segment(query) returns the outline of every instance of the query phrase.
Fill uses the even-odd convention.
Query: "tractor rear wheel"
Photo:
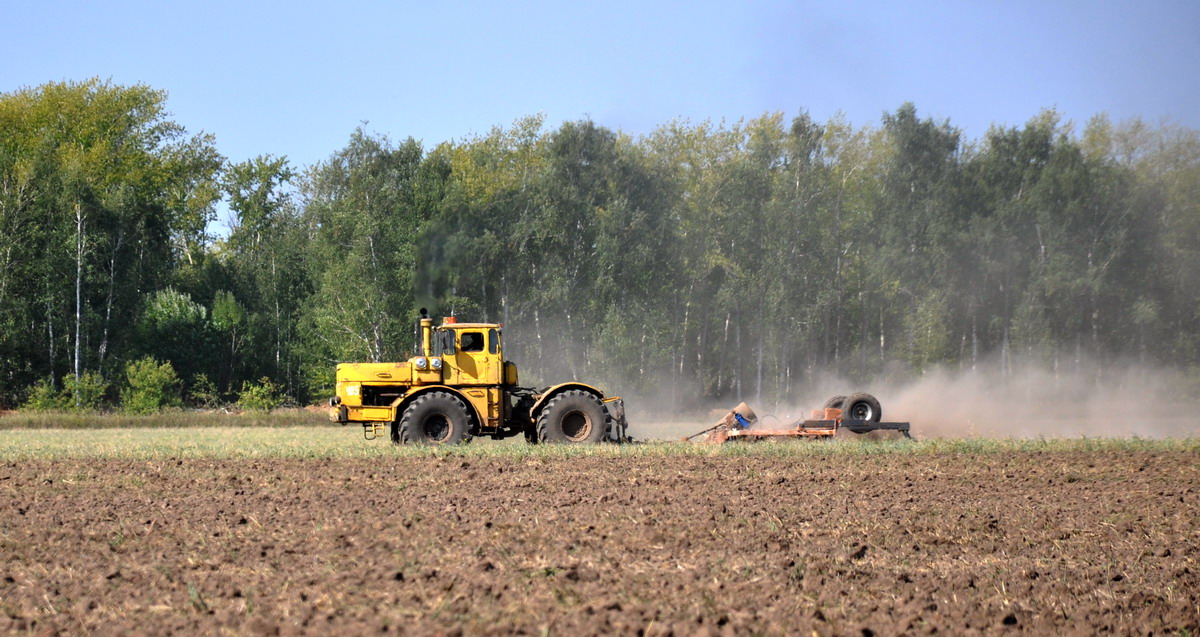
[[[396,427],[397,431],[393,438],[395,442],[406,444],[410,443],[436,445],[456,445],[464,443],[469,439],[470,417],[466,406],[460,398],[448,392],[434,391],[420,396],[408,405]]]
[[[536,431],[538,442],[553,443],[600,443],[607,435],[607,416],[601,401],[593,394],[580,390],[568,390],[551,398],[537,418]]]
[[[844,420],[851,420],[873,422],[881,421],[882,411],[879,401],[872,395],[865,393],[856,393],[845,398],[842,407],[842,415]]]

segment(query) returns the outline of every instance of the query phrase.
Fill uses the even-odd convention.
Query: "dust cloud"
[[[1154,369],[1134,364],[1117,367],[1109,364],[1102,369],[1083,366],[1071,371],[1029,367],[1002,374],[996,371],[943,369],[905,380],[856,382],[830,375],[777,403],[750,395],[729,398],[721,403],[693,404],[666,414],[662,409],[673,392],[661,385],[627,401],[634,437],[673,440],[712,425],[743,399],[760,415],[756,427],[776,429],[811,416],[811,410],[821,408],[829,397],[865,391],[879,398],[885,421],[910,421],[914,438],[1058,438],[1103,437],[1176,438],[1200,436],[1200,397],[1196,391],[1197,380],[1177,371]],[[656,394],[663,400],[648,398]]]
[[[1113,437],[1166,438],[1200,436],[1200,404],[1183,374],[1133,365],[1106,369],[1102,376],[1094,369],[1067,372],[1030,368],[1004,375],[978,371],[951,372],[943,370],[928,374],[912,382],[881,390],[885,418],[912,421],[914,435],[920,438],[1012,438]]]
[[[747,385],[742,393],[716,399],[695,397],[692,381],[672,381],[669,373],[646,373],[643,383],[621,382],[629,373],[589,366],[549,338],[540,344],[542,356],[527,361],[525,342],[536,342],[536,332],[527,326],[522,333],[514,325],[505,332],[505,357],[522,365],[522,385],[540,386],[577,379],[600,386],[607,394],[624,396],[632,436],[645,440],[676,440],[714,425],[742,400],[748,403],[760,417],[756,428],[781,429],[810,416],[833,396],[864,392],[878,397],[885,421],[910,421],[914,438],[1052,438],[1113,437],[1167,438],[1200,437],[1200,377],[1174,369],[1156,368],[1135,362],[1094,364],[1065,357],[1072,364],[1056,369],[1034,365],[1003,365],[997,359],[983,359],[973,368],[936,369],[914,378],[901,364],[885,366],[888,378],[863,381],[808,369],[809,383],[797,380],[785,396],[760,395]]]

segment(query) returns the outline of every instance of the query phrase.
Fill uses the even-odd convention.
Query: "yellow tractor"
[[[484,436],[500,439],[523,434],[529,443],[591,443],[628,441],[624,404],[620,397],[607,397],[595,387],[579,382],[562,383],[538,390],[518,386],[517,365],[504,359],[500,323],[460,323],[452,316],[436,327],[424,308],[419,319],[417,353],[407,361],[384,363],[343,363],[336,366],[336,395],[330,399],[332,422],[361,424],[366,439],[375,439],[387,433],[393,443],[452,445],[468,442],[471,438]]]

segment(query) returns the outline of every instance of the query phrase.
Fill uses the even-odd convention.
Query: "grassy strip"
[[[385,440],[365,441],[356,427],[236,427],[68,430],[0,430],[0,461],[67,458],[159,459],[164,458],[395,458],[418,457],[501,457],[519,459],[548,459],[590,457],[743,456],[793,458],[845,455],[908,454],[912,455],[1069,452],[1200,452],[1200,438],[1158,440],[1085,438],[1067,439],[979,439],[875,442],[850,440],[825,442],[793,441],[714,445],[673,442],[661,442],[627,445],[601,445],[579,446],[549,445],[532,446],[513,441],[495,442],[483,440],[457,448],[395,447]]]
[[[250,411],[231,413],[216,411],[195,411],[173,410],[151,415],[137,415],[117,413],[29,412],[14,412],[0,415],[0,430],[25,429],[59,429],[78,430],[111,429],[257,427],[274,427],[318,426],[330,424],[324,412],[295,409],[281,409],[272,411]]]

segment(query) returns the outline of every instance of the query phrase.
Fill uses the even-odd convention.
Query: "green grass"
[[[247,411],[235,413],[208,411],[169,410],[158,414],[138,415],[118,413],[26,412],[14,412],[0,415],[0,430],[22,429],[93,429],[164,428],[262,427],[328,426],[329,422],[325,412],[296,409],[281,409],[272,411]]]
[[[157,459],[168,458],[375,458],[449,456],[551,459],[585,457],[744,456],[767,457],[819,457],[843,455],[909,454],[914,455],[1120,451],[1200,452],[1200,438],[1158,440],[1089,438],[1013,440],[980,439],[876,442],[864,441],[793,441],[714,445],[673,442],[660,442],[626,445],[600,445],[578,446],[550,445],[530,446],[521,442],[480,440],[457,448],[397,447],[385,440],[365,441],[359,428],[328,425],[321,427],[229,427],[62,429],[13,429],[0,431],[0,461],[69,458]]]

